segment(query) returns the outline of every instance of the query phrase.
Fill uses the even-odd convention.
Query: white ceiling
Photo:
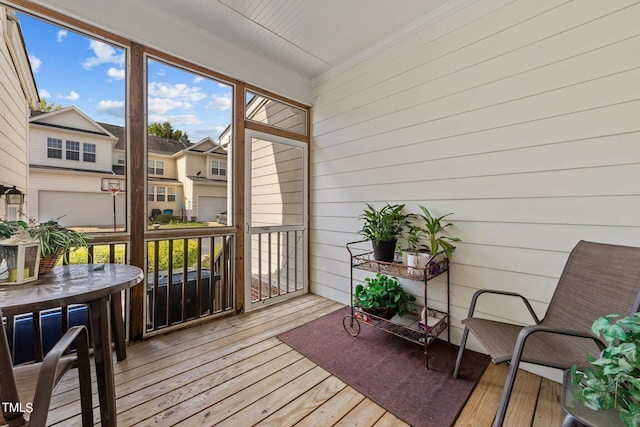
[[[226,75],[308,104],[312,103],[312,85],[349,64],[365,58],[376,51],[467,6],[477,0],[107,0],[28,0],[139,43],[185,59]],[[13,0],[0,0],[11,4]]]
[[[200,29],[214,34],[255,54],[277,62],[297,73],[312,79],[358,54],[370,46],[406,27],[417,19],[427,15],[444,4],[448,0],[403,0],[399,1],[385,0],[140,0],[150,6]]]

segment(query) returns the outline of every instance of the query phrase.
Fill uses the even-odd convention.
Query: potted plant
[[[418,216],[425,222],[424,227],[425,231],[429,237],[429,248],[432,256],[436,254],[441,250],[444,251],[448,259],[450,259],[455,248],[451,242],[460,242],[461,240],[456,237],[450,237],[442,235],[443,230],[453,225],[450,223],[443,224],[442,220],[453,213],[451,213],[438,217],[433,216],[426,207],[420,206],[422,213]]]
[[[591,366],[580,372],[574,364],[571,370],[572,381],[575,386],[574,395],[579,402],[594,410],[602,410],[617,409],[620,413],[620,417],[627,426],[640,426],[640,312],[624,317],[618,314],[613,314],[597,319],[593,324],[591,330],[595,335],[602,336],[607,345],[597,358],[587,353],[587,360]]]
[[[424,268],[430,257],[429,247],[423,244],[422,245],[423,238],[427,236],[426,230],[423,228],[414,224],[411,224],[405,238],[408,244],[408,248],[406,251],[406,259],[403,261],[410,267],[414,267],[418,269]],[[410,268],[408,272],[414,272],[414,268]]]
[[[374,253],[374,258],[379,261],[392,262],[394,257],[395,248],[398,236],[402,234],[404,227],[408,225],[408,221],[409,215],[404,212],[404,204],[400,205],[396,204],[392,205],[388,203],[379,210],[367,203],[367,208],[359,217],[365,222],[359,233],[372,242]]]
[[[87,248],[87,241],[90,237],[81,232],[69,229],[59,224],[58,220],[50,220],[39,224],[29,226],[28,231],[32,237],[39,240],[41,257],[40,268],[40,273],[45,273],[51,271],[58,261],[60,257],[64,255],[66,263],[69,249],[82,247]]]
[[[354,306],[368,313],[387,319],[390,319],[397,313],[400,317],[410,311],[415,311],[414,301],[416,300],[415,296],[406,293],[403,289],[397,278],[378,273],[375,278],[366,278],[367,286],[360,284],[356,285],[354,293]]]
[[[28,229],[28,224],[23,221],[10,221],[0,220],[0,240],[9,238],[21,229],[19,228]]]

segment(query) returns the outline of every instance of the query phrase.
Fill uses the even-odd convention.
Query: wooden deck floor
[[[281,342],[276,335],[340,308],[342,305],[314,295],[308,295],[251,313],[225,318],[130,345],[127,360],[115,364],[116,389],[119,426],[173,425],[196,426],[212,425],[245,426],[255,425],[344,426],[405,426],[402,421]],[[534,375],[524,373],[519,375],[506,426],[561,426],[559,385]],[[506,371],[503,366],[490,365],[457,421],[456,426],[490,427],[497,406]],[[48,421],[54,425],[80,425],[79,404],[75,378],[72,372],[56,391]],[[94,408],[95,421],[99,423],[99,410]],[[94,394],[94,406],[99,401]]]

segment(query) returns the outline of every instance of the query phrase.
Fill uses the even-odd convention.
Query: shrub
[[[175,269],[183,267],[185,259],[184,240],[175,240],[173,243],[173,250],[172,269]],[[158,267],[159,271],[168,270],[169,266],[168,262],[169,258],[169,241],[159,241],[159,252]],[[187,253],[187,265],[191,266],[196,264],[198,257],[198,248],[196,240],[188,240]],[[147,256],[148,262],[148,272],[154,272],[155,258],[154,242],[148,242],[148,252]]]
[[[110,263],[109,245],[94,245],[93,260],[88,260],[88,251],[85,247],[70,251],[69,260],[69,264],[80,264],[89,262],[98,263]],[[175,269],[183,267],[184,257],[183,244],[183,240],[176,240],[173,244],[173,260],[172,267]],[[159,262],[158,264],[160,272],[168,269],[168,241],[160,241],[159,246]],[[189,240],[188,245],[188,254],[187,258],[188,266],[192,267],[196,265],[197,261],[197,241],[193,240]],[[125,245],[116,245],[115,252],[115,263],[125,263]],[[155,256],[153,243],[149,243],[148,264],[150,273],[154,271],[154,262]],[[202,268],[209,268],[209,256],[205,255],[202,260]],[[218,255],[222,248],[222,244],[217,244],[214,250],[214,256]],[[62,259],[56,264],[62,266]]]

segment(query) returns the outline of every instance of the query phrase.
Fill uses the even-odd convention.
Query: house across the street
[[[124,228],[126,216],[125,202],[126,188],[126,134],[125,127],[96,122],[73,105],[50,112],[35,111],[29,121],[29,209],[28,216],[39,221],[58,218],[61,223],[68,226],[100,228],[111,228],[114,224],[114,202],[115,206],[115,225]],[[158,213],[170,214],[184,220],[215,221],[220,213],[227,210],[227,147],[208,137],[196,143],[148,135],[148,216]]]

